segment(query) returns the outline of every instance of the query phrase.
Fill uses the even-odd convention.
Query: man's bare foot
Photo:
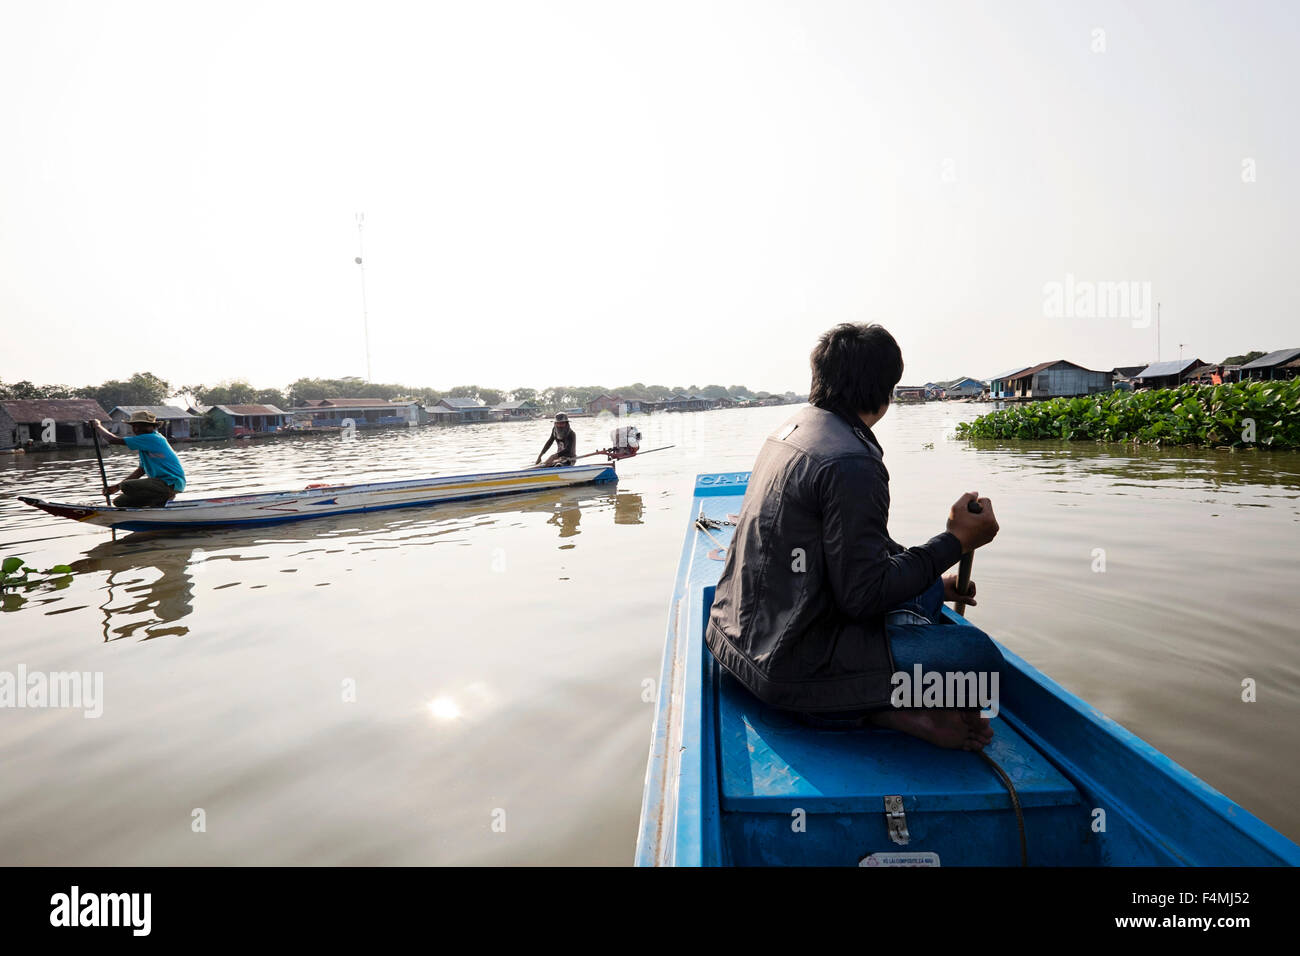
[[[870,718],[873,725],[894,730],[914,736],[943,748],[979,751],[992,739],[992,732],[987,719],[979,717],[978,711],[973,712],[976,722],[972,723],[965,712],[946,709],[919,710],[887,709]]]
[[[984,746],[990,743],[994,735],[989,719],[982,716],[979,710],[961,710],[959,712],[970,728],[973,736],[982,741]]]

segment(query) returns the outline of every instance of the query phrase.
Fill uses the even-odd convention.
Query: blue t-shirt
[[[161,479],[179,492],[184,490],[186,482],[180,461],[164,437],[156,432],[128,435],[124,437],[125,445],[138,453],[140,466],[148,477]]]

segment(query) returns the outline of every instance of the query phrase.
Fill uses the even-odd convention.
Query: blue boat
[[[940,749],[913,737],[885,730],[817,730],[759,702],[715,662],[704,643],[705,627],[729,538],[728,514],[739,513],[748,473],[700,474],[671,604],[636,855],[637,865],[716,866],[779,865],[1209,866],[1300,865],[1300,847],[1002,646],[1005,664],[988,761],[978,753]]]

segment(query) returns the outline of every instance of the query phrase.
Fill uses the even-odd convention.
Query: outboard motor
[[[637,427],[628,425],[619,427],[611,431],[611,446],[606,452],[612,460],[621,460],[635,456],[639,448],[642,435]]]

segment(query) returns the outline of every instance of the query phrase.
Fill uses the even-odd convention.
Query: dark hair
[[[843,323],[824,333],[811,353],[812,378],[809,402],[819,407],[854,412],[875,413],[889,402],[894,386],[901,380],[904,366],[900,348],[890,333],[880,325]]]

